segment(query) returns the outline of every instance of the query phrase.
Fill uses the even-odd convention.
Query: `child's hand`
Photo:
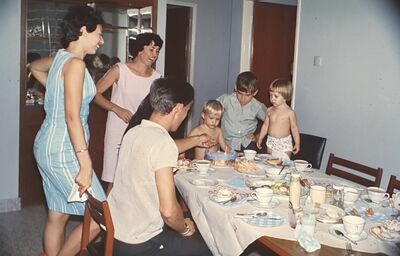
[[[297,146],[299,145],[295,145],[293,148],[292,152],[294,153],[292,154],[297,154],[300,150],[301,149]]]
[[[256,145],[258,149],[261,149],[262,147],[262,140],[257,140],[257,141]]]

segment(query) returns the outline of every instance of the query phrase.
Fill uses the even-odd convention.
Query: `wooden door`
[[[291,72],[294,55],[295,29],[296,27],[296,6],[292,6],[277,4],[254,2],[253,25],[253,50],[251,67],[251,71],[256,74],[260,82],[260,87],[256,98],[268,106],[270,106],[269,95],[269,86],[272,81],[277,78],[291,79]]]

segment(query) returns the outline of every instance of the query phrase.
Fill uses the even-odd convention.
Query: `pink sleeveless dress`
[[[156,79],[161,77],[160,73],[154,70],[152,75],[149,77],[142,77],[132,72],[125,63],[117,63],[120,71],[120,76],[118,82],[112,86],[112,91],[111,102],[121,107],[129,110],[133,113],[135,113],[142,100],[146,97],[149,92],[152,82]],[[104,143],[104,154],[103,165],[102,180],[108,182],[113,182],[117,163],[119,149],[121,144],[122,137],[128,124],[122,120],[113,112],[109,110],[107,119]]]

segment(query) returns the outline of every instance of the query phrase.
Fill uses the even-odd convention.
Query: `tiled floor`
[[[32,206],[19,211],[3,213],[0,213],[0,256],[35,256],[42,252],[42,236],[47,214],[46,210],[44,206]],[[252,245],[240,256],[252,256],[271,255],[264,253],[262,248],[256,245]],[[67,234],[80,222],[76,220],[71,220],[67,227]]]

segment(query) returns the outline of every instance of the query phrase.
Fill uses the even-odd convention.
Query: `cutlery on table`
[[[342,231],[336,229],[334,230],[337,235],[344,238],[355,245],[357,245],[357,242],[356,242],[345,235]]]
[[[355,253],[353,250],[350,242],[346,242],[345,244],[346,248],[346,255],[350,255],[349,256],[356,254]]]
[[[281,217],[278,216],[274,217],[268,217],[268,213],[266,212],[259,212],[255,213],[236,213],[235,216],[237,218],[256,218],[261,217],[272,220],[281,220]]]
[[[234,201],[238,200],[237,196],[233,196],[232,198],[222,203],[224,206],[226,204],[236,202]]]

